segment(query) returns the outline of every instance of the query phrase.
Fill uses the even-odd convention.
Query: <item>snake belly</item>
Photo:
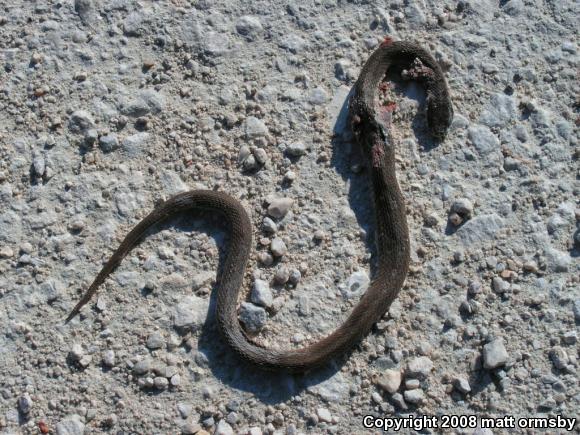
[[[409,236],[404,201],[395,175],[395,147],[388,126],[381,122],[376,112],[375,101],[379,84],[391,65],[411,66],[418,59],[427,72],[420,78],[427,93],[427,118],[430,131],[437,139],[442,139],[451,123],[453,111],[444,75],[437,63],[429,53],[414,43],[385,41],[369,58],[362,70],[349,103],[350,120],[355,139],[366,157],[372,190],[377,251],[377,268],[368,289],[343,323],[327,336],[302,348],[283,350],[260,347],[247,337],[240,324],[237,311],[239,295],[252,245],[252,224],[242,205],[234,198],[223,192],[208,190],[195,190],[175,195],[157,207],[131,230],[103,267],[88,289],[65,320],[70,321],[91,298],[98,288],[153,225],[164,222],[176,214],[194,210],[207,210],[223,217],[230,230],[229,247],[217,285],[217,301],[216,305],[218,326],[226,342],[239,356],[263,369],[294,372],[303,372],[320,366],[352,349],[385,314],[403,286],[408,271],[410,256]]]

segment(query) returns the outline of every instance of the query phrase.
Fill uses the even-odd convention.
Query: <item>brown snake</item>
[[[390,125],[383,121],[384,113],[378,113],[375,101],[379,85],[390,66],[395,64],[410,68],[420,60],[419,72],[413,77],[421,80],[427,92],[427,119],[430,132],[438,139],[443,139],[453,117],[453,111],[444,75],[434,58],[427,52],[413,43],[392,41],[386,38],[384,43],[374,52],[364,66],[354,88],[349,107],[351,124],[356,139],[368,161],[374,206],[378,259],[376,273],[366,292],[344,322],[332,334],[301,349],[281,350],[263,348],[250,341],[242,329],[237,314],[238,298],[252,245],[252,224],[242,205],[235,199],[223,192],[204,190],[196,190],[179,194],[162,203],[132,229],[99,273],[89,288],[67,318],[68,323],[89,300],[110,273],[114,271],[131,249],[136,246],[150,227],[179,213],[195,209],[202,209],[221,214],[229,224],[231,237],[229,247],[217,287],[217,316],[219,328],[227,343],[244,359],[264,369],[300,372],[317,367],[353,348],[386,312],[402,287],[407,274],[410,256],[409,236],[404,201],[395,174],[395,146],[390,134]]]

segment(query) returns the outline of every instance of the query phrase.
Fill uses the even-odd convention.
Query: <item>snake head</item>
[[[428,95],[427,102],[427,117],[428,127],[432,136],[436,139],[442,141],[446,136],[453,119],[454,114],[453,109],[451,104],[441,104],[438,99]]]

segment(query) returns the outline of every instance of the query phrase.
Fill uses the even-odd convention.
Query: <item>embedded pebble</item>
[[[143,375],[148,373],[151,369],[151,360],[148,358],[144,358],[136,363],[133,367],[133,372],[138,375]]]
[[[33,404],[33,402],[29,394],[24,394],[18,398],[18,407],[19,411],[23,414],[27,414],[31,411]]]
[[[83,424],[79,415],[71,415],[61,420],[56,424],[55,431],[57,435],[83,435],[85,429],[85,425]]]
[[[156,389],[162,390],[166,389],[168,387],[169,383],[168,379],[165,377],[155,377],[154,380],[154,385]]]
[[[468,380],[466,378],[460,377],[455,377],[453,381],[453,384],[456,389],[460,392],[465,394],[471,392],[471,387]]]
[[[236,29],[239,34],[246,37],[249,40],[253,40],[263,31],[263,27],[258,17],[245,15],[245,16],[240,17],[236,23]]]
[[[268,207],[268,214],[272,217],[276,219],[280,219],[284,217],[290,210],[294,202],[291,198],[287,198],[276,198],[271,201]]]
[[[256,279],[253,286],[251,294],[251,301],[255,304],[267,308],[271,307],[273,303],[273,296],[271,291],[267,282],[262,280]]]
[[[484,368],[489,370],[497,368],[501,366],[505,365],[508,360],[508,354],[502,339],[496,339],[484,345],[483,350],[483,360]]]
[[[329,410],[325,408],[318,408],[317,410],[317,414],[319,421],[330,423],[332,422],[332,416]]]
[[[496,136],[488,127],[480,125],[475,125],[477,126],[470,127],[468,131],[468,135],[471,142],[480,155],[485,156],[495,151],[499,151],[500,144],[499,140]]]
[[[402,380],[401,372],[399,370],[387,369],[383,373],[377,382],[380,387],[385,391],[391,394],[395,393],[398,390]]]
[[[406,375],[413,377],[426,378],[430,373],[433,368],[433,363],[430,358],[425,356],[421,356],[413,359],[408,363],[406,371]]]
[[[422,389],[413,389],[411,390],[406,390],[403,394],[404,399],[406,402],[414,404],[419,405],[425,400],[425,395]]]
[[[283,285],[287,283],[289,281],[290,277],[290,272],[286,267],[282,266],[277,269],[275,274],[274,277],[274,283],[278,285]]]
[[[270,246],[270,250],[273,256],[276,257],[280,257],[284,256],[287,252],[287,248],[286,245],[283,240],[277,237],[273,239],[272,240]]]
[[[157,332],[154,332],[148,336],[146,343],[147,348],[152,349],[150,350],[158,349],[162,348],[165,344],[164,338],[163,337],[161,333]]]
[[[265,217],[262,223],[262,228],[266,233],[271,234],[275,234],[278,230],[277,224],[271,219],[269,217]]]
[[[299,157],[305,154],[306,152],[306,146],[301,142],[297,142],[287,145],[285,152],[289,155],[293,157]]]
[[[115,150],[119,147],[119,141],[117,135],[113,133],[99,137],[99,145],[102,151],[106,153],[111,152]]]
[[[69,127],[73,132],[83,132],[89,129],[94,128],[95,122],[91,114],[86,111],[82,110],[77,110],[71,114],[70,118]]]
[[[240,319],[244,325],[246,330],[250,332],[254,333],[258,332],[263,329],[266,323],[268,317],[266,311],[262,308],[250,303],[243,302],[240,307],[239,314]]]
[[[267,128],[263,121],[255,117],[251,116],[244,121],[243,127],[245,134],[246,138],[251,139],[257,138],[265,136],[268,132]]]
[[[110,368],[115,366],[116,359],[115,358],[115,352],[110,349],[103,352],[102,359],[102,361],[105,366]]]
[[[209,301],[194,295],[191,295],[186,297],[174,307],[173,313],[173,325],[178,329],[190,329],[195,330],[201,327],[204,323],[206,318],[209,305]]]
[[[216,430],[214,434],[217,435],[234,435],[234,431],[230,424],[224,420],[220,420],[217,425]]]

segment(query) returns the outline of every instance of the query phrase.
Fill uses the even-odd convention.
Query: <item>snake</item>
[[[432,55],[416,43],[385,38],[365,63],[355,84],[349,102],[349,123],[353,133],[352,137],[360,147],[369,177],[374,213],[376,253],[376,267],[367,289],[343,323],[327,336],[301,348],[283,349],[268,348],[255,343],[243,328],[238,316],[238,300],[252,247],[252,223],[241,203],[227,193],[216,190],[191,190],[171,197],[156,207],[131,230],[110,257],[66,319],[67,323],[76,316],[110,274],[118,267],[124,257],[142,240],[149,229],[179,213],[203,210],[222,217],[229,229],[229,242],[221,273],[216,282],[216,320],[223,339],[241,358],[265,370],[296,372],[306,372],[324,365],[353,349],[386,313],[404,285],[410,264],[410,244],[404,197],[397,181],[395,166],[395,145],[388,120],[384,115],[386,109],[378,104],[378,88],[390,67],[397,65],[416,72],[412,77],[422,84],[426,92],[427,125],[432,136],[439,142],[444,139],[453,117],[453,111],[450,95],[443,71]]]

